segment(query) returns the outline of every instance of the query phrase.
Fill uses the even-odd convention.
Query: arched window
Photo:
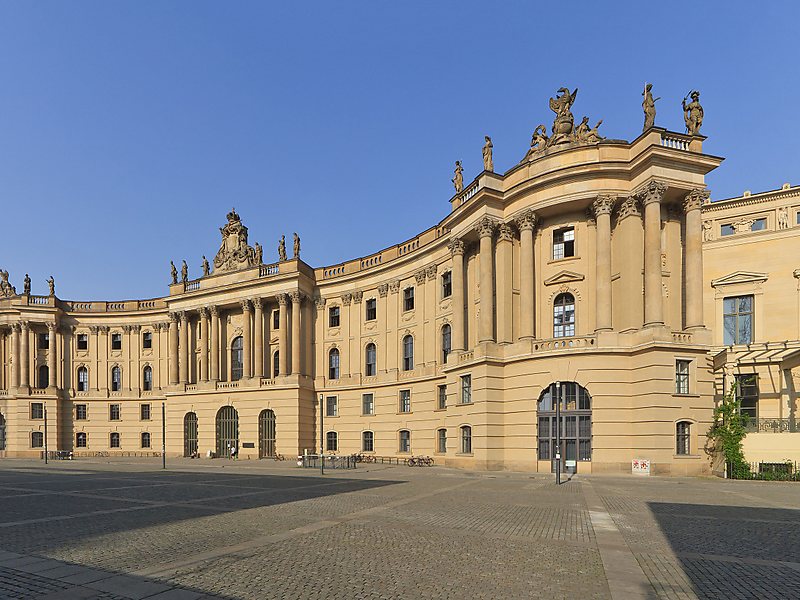
[[[119,448],[121,447],[120,442],[120,434],[117,432],[112,432],[110,435],[110,448]]]
[[[231,448],[239,448],[239,430],[238,411],[232,406],[228,405],[219,409],[216,418],[216,447],[218,457],[228,458],[231,457]]]
[[[6,450],[6,423],[4,415],[0,413],[0,450]]]
[[[78,375],[77,380],[78,384],[77,387],[77,391],[82,392],[88,391],[88,369],[82,366],[78,368],[77,375]]]
[[[406,335],[403,339],[403,371],[409,371],[414,369],[414,341],[412,335]]]
[[[564,381],[556,383],[552,383],[543,390],[538,401],[538,452],[540,460],[553,460],[555,456],[558,421],[555,404],[560,401],[560,432],[562,467],[569,461],[591,461],[592,416],[591,407],[591,398],[587,390],[575,382]]]
[[[399,452],[406,453],[411,452],[411,434],[409,430],[400,430],[399,433]]]
[[[338,348],[332,348],[329,352],[329,369],[328,378],[332,380],[339,379],[340,373],[340,354]]]
[[[681,421],[676,424],[676,455],[689,455],[691,448],[690,437],[691,423],[687,421]]]
[[[445,324],[442,328],[441,332],[442,334],[442,362],[443,364],[447,362],[447,358],[451,351],[452,346],[451,333],[452,332],[450,324]]]
[[[146,449],[152,448],[151,447],[151,434],[148,432],[142,432],[141,435],[141,448]]]
[[[111,391],[121,391],[121,370],[118,366],[114,366],[111,371]]]
[[[185,413],[184,422],[184,456],[191,458],[197,456],[198,450],[198,421],[196,413],[192,412]]]
[[[562,293],[556,296],[554,303],[553,321],[554,325],[553,333],[553,337],[567,337],[575,335],[575,301],[573,295],[569,293]]]
[[[38,389],[46,389],[49,384],[49,368],[45,365],[41,365],[38,370]]]
[[[472,436],[471,427],[467,425],[463,425],[460,429],[461,453],[466,454],[472,454]]]
[[[76,435],[76,448],[88,448],[88,438],[87,433],[83,432],[78,432]]]
[[[273,377],[278,377],[279,375],[279,367],[280,363],[279,356],[279,351],[275,351],[273,355]]]
[[[376,347],[374,343],[368,343],[365,349],[365,376],[375,376],[377,371],[376,368]]]
[[[240,336],[234,338],[231,344],[231,381],[237,381],[241,379],[243,375],[243,338]]]
[[[371,431],[363,431],[362,434],[362,452],[374,452],[374,433]]]
[[[144,367],[143,372],[143,391],[152,391],[152,369],[149,365]]]
[[[337,432],[333,431],[329,431],[326,435],[326,450],[330,452],[338,451],[338,436]]]
[[[260,412],[259,417],[259,458],[276,457],[276,417],[274,411],[270,409],[265,409]]]

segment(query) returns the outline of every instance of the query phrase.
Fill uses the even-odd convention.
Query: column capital
[[[256,297],[252,299],[253,306],[255,310],[262,310],[264,303],[263,304],[263,299],[260,297]]]
[[[302,301],[304,297],[304,295],[299,291],[292,291],[289,293],[289,297],[293,305],[299,305]]]
[[[351,304],[352,298],[352,293],[347,293],[341,294],[341,299],[342,303],[344,306],[348,306]]]
[[[137,324],[133,324],[135,325],[131,325],[131,331],[138,334],[141,330],[141,325]]]
[[[321,297],[316,297],[314,300],[315,305],[318,310],[322,310],[325,308],[326,302],[326,298],[319,296]]]
[[[90,325],[89,328],[90,333],[93,334],[98,334],[100,330],[100,327],[96,325]]]
[[[11,324],[11,328],[13,332],[20,333],[21,329],[21,324],[17,322],[18,323],[13,323]]]
[[[378,288],[379,297],[384,298],[387,296],[389,287],[388,283],[383,283],[378,285],[377,290]]]
[[[207,319],[209,315],[209,311],[208,307],[200,307],[199,312],[201,318],[206,319]]]
[[[491,237],[493,234],[497,226],[497,222],[493,219],[488,216],[484,216],[483,218],[479,220],[475,227],[475,228],[480,238],[487,237]]]
[[[276,295],[276,297],[277,301],[280,306],[287,306],[289,302],[289,297],[287,293],[280,293]]]
[[[389,291],[393,294],[398,293],[400,288],[400,281],[396,279],[389,282]]]
[[[252,305],[250,300],[248,299],[243,299],[240,301],[242,308],[243,312],[250,312],[252,309]]]
[[[710,197],[710,191],[706,189],[697,188],[690,191],[684,198],[682,202],[682,206],[685,213],[687,213],[693,210],[699,210],[703,204],[707,202]]]
[[[422,270],[416,271],[414,275],[417,285],[423,285],[426,279],[426,270],[424,269],[420,269]]]
[[[219,307],[216,305],[210,305],[212,306],[207,307],[212,317],[218,317],[219,313]]]
[[[125,324],[121,326],[123,331],[124,332],[129,334],[132,330],[132,326],[128,324]]]
[[[663,198],[668,188],[666,183],[653,179],[652,179],[647,182],[636,189],[635,194],[645,206],[654,202],[660,202]]]
[[[360,291],[357,291],[353,292],[353,302],[357,304],[361,303],[363,298],[363,291],[358,290]]]
[[[184,311],[180,311],[177,313],[181,322],[184,324],[188,323],[189,315],[188,317],[188,312]]]
[[[437,276],[438,267],[434,264],[427,267],[425,270],[427,277],[428,280],[435,280]]]
[[[175,323],[177,323],[180,319],[180,313],[176,312],[170,312],[169,315],[170,322]]]
[[[592,209],[596,217],[602,215],[610,215],[617,200],[616,195],[605,194],[601,194],[592,202]]]
[[[527,230],[533,231],[537,226],[539,219],[537,214],[532,210],[528,209],[517,215],[514,219],[517,227],[520,231]]]
[[[501,222],[498,227],[499,235],[499,241],[513,241],[513,229],[510,223]]]
[[[465,250],[465,245],[463,241],[459,238],[452,238],[448,244],[448,248],[453,256],[458,255],[463,255]]]
[[[51,334],[56,332],[58,327],[56,322],[48,322],[47,325],[48,330]]]
[[[24,332],[28,332],[30,329],[30,323],[27,321],[21,321],[20,324],[21,330]]]
[[[627,197],[619,204],[617,212],[617,220],[620,221],[628,217],[633,216],[641,217],[640,207],[638,198],[634,195],[632,195]]]

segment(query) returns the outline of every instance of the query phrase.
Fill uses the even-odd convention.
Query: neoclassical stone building
[[[131,301],[70,301],[16,292],[6,283],[0,305],[0,456],[37,456],[44,443],[44,409],[48,416],[48,447],[83,453],[160,452],[162,402],[166,413],[166,452],[171,456],[225,454],[235,445],[243,459],[316,450],[322,433],[327,451],[387,456],[432,455],[441,464],[481,469],[550,470],[555,448],[555,401],[561,399],[562,453],[569,466],[583,472],[631,471],[631,459],[650,459],[654,474],[707,473],[710,463],[703,450],[715,400],[725,385],[720,373],[736,371],[743,355],[738,345],[724,350],[722,305],[729,291],[756,294],[756,315],[767,306],[763,262],[744,269],[735,245],[707,230],[727,225],[727,214],[749,213],[751,205],[741,199],[710,204],[703,177],[723,160],[702,152],[703,137],[651,127],[633,141],[607,140],[564,121],[572,100],[551,106],[557,115],[551,139],[541,133],[521,162],[502,175],[487,168],[464,188],[457,173],[450,213],[432,228],[386,249],[341,264],[313,268],[296,256],[263,265],[260,247],[249,247],[246,228],[234,211],[228,214],[218,254],[202,278],[178,280],[176,268],[166,297]],[[797,286],[781,306],[797,322],[791,338],[799,340]],[[774,234],[796,249],[798,227],[793,221]],[[789,251],[782,252],[785,269],[800,268]],[[779,404],[796,402],[796,393],[787,387]]]

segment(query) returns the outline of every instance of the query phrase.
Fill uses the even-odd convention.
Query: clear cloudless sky
[[[553,123],[547,100],[562,86],[580,89],[573,113],[604,121],[600,132],[611,138],[634,139],[642,130],[641,90],[645,81],[653,81],[658,111],[656,125],[684,131],[680,102],[690,89],[699,88],[706,114],[704,150],[727,159],[707,180],[714,199],[778,188],[785,182],[800,183],[798,100],[800,89],[799,2],[445,2],[355,2],[62,1],[0,2],[0,9],[0,263],[20,292],[26,271],[33,277],[33,293],[47,293],[46,277],[54,275],[60,298],[105,300],[165,296],[171,260],[188,260],[191,278],[200,275],[201,254],[214,259],[226,213],[234,206],[250,230],[250,242],[264,245],[265,262],[276,260],[279,235],[301,234],[303,260],[316,267],[355,258],[408,239],[441,220],[449,210],[453,161],[462,159],[467,183],[480,172],[483,135],[494,138],[495,171],[504,172],[522,159],[536,125]]]

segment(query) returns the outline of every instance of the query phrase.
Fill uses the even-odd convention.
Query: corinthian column
[[[259,378],[263,377],[264,371],[264,362],[263,339],[264,326],[263,319],[263,303],[261,297],[253,298],[254,314],[254,327],[255,331],[254,340],[254,361],[253,359],[254,369],[253,376]]]
[[[644,283],[645,293],[645,313],[644,326],[660,326],[664,325],[661,256],[661,201],[667,189],[667,184],[655,180],[651,180],[636,191],[644,207],[644,263],[645,279]]]
[[[30,377],[29,372],[29,337],[30,331],[28,322],[21,322],[21,339],[19,356],[20,360],[20,386],[25,387],[29,386]]]
[[[242,377],[248,380],[251,376],[251,346],[252,342],[251,329],[251,320],[252,306],[250,301],[245,299],[241,301],[243,313],[243,364]]]
[[[616,200],[616,196],[606,195],[600,195],[593,203],[592,207],[596,220],[596,331],[606,331],[612,329],[612,305],[611,258],[611,213]]]
[[[535,288],[533,236],[538,219],[533,210],[527,210],[516,218],[516,223],[520,233],[520,339],[531,339],[535,337],[534,315],[535,311]]]
[[[170,313],[169,330],[169,353],[168,357],[169,367],[169,383],[173,385],[178,383],[179,375],[179,355],[178,315],[175,313]]]
[[[289,294],[292,302],[292,327],[291,350],[292,355],[291,366],[291,374],[300,374],[301,370],[301,353],[302,349],[301,336],[301,305],[303,297],[299,291],[294,291]]]
[[[188,333],[189,325],[188,315],[186,311],[179,312],[180,322],[180,332],[179,330],[180,341],[179,382],[181,384],[187,384],[189,375],[189,337]]]
[[[209,373],[208,368],[209,338],[208,340],[209,332],[208,309],[205,307],[200,307],[200,336],[201,340],[200,353],[200,372],[199,379],[204,382],[208,380]]]
[[[686,196],[683,202],[683,208],[685,212],[685,241],[686,257],[685,261],[686,319],[685,328],[691,328],[704,327],[703,308],[703,268],[702,245],[702,227],[701,206],[708,198],[711,192],[701,189],[694,189]]]
[[[496,225],[495,221],[486,216],[478,223],[477,228],[480,240],[480,315],[478,337],[478,342],[489,342],[494,341],[493,320],[494,316],[493,263],[493,235]]]
[[[57,385],[57,350],[58,346],[57,329],[56,323],[47,323],[48,331],[48,375],[49,377],[48,386],[54,389]]]
[[[11,342],[12,346],[12,353],[13,359],[11,367],[11,386],[14,388],[18,388],[20,384],[20,333],[21,327],[19,323],[14,323],[12,326],[12,338]]]
[[[277,299],[279,307],[279,375],[288,375],[288,332],[287,330],[288,326],[287,311],[289,299],[288,294],[282,293],[277,295]]]
[[[462,350],[466,349],[464,315],[465,311],[464,300],[464,252],[465,248],[464,243],[461,239],[453,238],[448,244],[452,257],[452,269],[451,273],[452,293],[452,322],[453,320],[451,342],[452,350]]]
[[[211,335],[210,358],[210,379],[213,381],[219,381],[219,359],[220,355],[219,344],[219,308],[215,305],[210,306],[211,324]]]

